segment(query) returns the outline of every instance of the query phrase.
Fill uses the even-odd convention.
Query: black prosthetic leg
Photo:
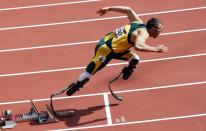
[[[127,80],[131,75],[134,71],[134,68],[135,70],[137,63],[138,65],[139,60],[137,59],[133,59],[130,61],[128,66],[123,68],[122,73],[123,71],[123,77],[121,77],[125,80]]]
[[[84,87],[82,86],[87,83],[89,80],[89,78],[87,78],[82,81],[76,81],[78,82],[71,84],[73,85],[69,85],[68,90],[67,88],[66,94],[69,96],[73,95],[75,92],[81,90],[79,89]]]

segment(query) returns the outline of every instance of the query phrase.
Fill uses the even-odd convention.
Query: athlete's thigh
[[[115,59],[128,61],[134,56],[134,53],[132,51],[128,50],[122,53],[115,54],[114,60]]]
[[[104,67],[111,59],[112,53],[111,49],[109,47],[108,48],[106,44],[104,44],[102,45],[97,48],[96,47],[95,55],[88,66],[87,65],[87,70],[86,68],[87,72],[88,72],[92,74],[96,73],[98,71]]]

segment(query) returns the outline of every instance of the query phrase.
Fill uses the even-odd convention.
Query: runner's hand
[[[108,12],[108,8],[104,7],[106,8],[102,8],[98,9],[96,13],[99,14],[101,15],[99,16],[101,16],[107,13]]]
[[[167,47],[163,45],[158,45],[158,47],[156,47],[160,50],[157,52],[163,52],[164,53],[168,51],[168,47]]]

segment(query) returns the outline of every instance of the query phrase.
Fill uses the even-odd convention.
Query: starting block
[[[31,103],[31,107],[30,112],[21,114],[16,116],[16,119],[15,119],[17,123],[26,122],[38,122],[39,124],[43,124],[59,122],[61,118],[70,117],[75,115],[75,112],[70,110],[63,110],[55,111],[58,115],[60,117],[57,117],[52,109],[47,105],[46,106],[45,111],[39,112],[35,105],[34,104],[32,100],[29,102]]]
[[[16,121],[13,120],[13,114],[11,110],[4,110],[6,111],[2,112],[2,117],[0,119],[0,125],[2,128],[3,129],[10,129],[15,127],[16,125]]]

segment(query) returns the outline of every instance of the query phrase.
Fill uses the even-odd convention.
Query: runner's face
[[[161,32],[163,28],[162,24],[158,24],[160,25],[157,27],[152,27],[149,32],[150,36],[154,38],[157,38]]]

